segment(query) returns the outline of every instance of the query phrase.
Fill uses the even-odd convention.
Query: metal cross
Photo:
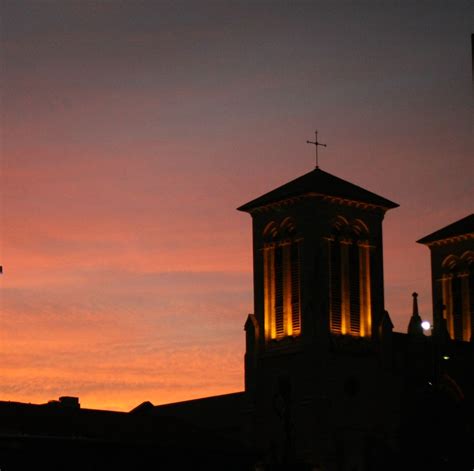
[[[314,168],[319,168],[318,165],[318,146],[328,147],[326,146],[328,145],[318,142],[317,136],[318,132],[316,130],[315,132],[315,141],[305,141],[309,144],[311,144],[315,145],[315,151],[316,163],[316,167]]]

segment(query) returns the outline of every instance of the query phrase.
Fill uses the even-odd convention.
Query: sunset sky
[[[173,1],[1,0],[1,243],[0,400],[43,403],[63,395],[79,396],[82,407],[129,410],[147,399],[155,404],[243,390],[244,321],[252,309],[251,218],[234,208],[314,168],[314,148],[306,144],[318,128],[320,140],[329,146],[320,151],[320,168],[401,204],[387,213],[384,223],[385,303],[397,331],[406,331],[411,310],[411,292],[418,291],[421,317],[431,318],[429,250],[414,241],[472,212],[474,197],[471,45],[474,17],[472,1]]]

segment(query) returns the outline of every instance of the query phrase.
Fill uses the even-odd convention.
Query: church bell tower
[[[324,358],[330,358],[332,346],[349,343],[364,344],[377,340],[384,312],[382,222],[386,210],[399,206],[393,202],[326,172],[318,168],[237,208],[252,216],[253,238],[254,314],[250,314],[245,325],[247,344],[245,359],[245,386],[248,397],[253,398],[263,422],[270,424],[274,397],[282,397],[293,404],[297,393],[300,397],[311,397],[311,392],[322,379],[321,372]]]
[[[429,247],[431,254],[432,291],[434,318],[434,326],[435,332],[441,329],[444,323],[451,340],[468,341],[474,340],[474,213],[459,220],[422,238],[417,242]]]
[[[384,310],[383,289],[382,222],[386,210],[397,207],[397,204],[317,168],[312,171],[238,208],[253,217],[254,319],[249,327],[258,331],[255,347],[262,353],[288,346],[313,342],[316,331],[326,330],[329,334],[371,338],[377,335],[376,330]]]

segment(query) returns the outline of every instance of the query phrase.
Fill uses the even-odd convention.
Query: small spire
[[[417,301],[418,293],[414,292],[413,294],[412,292],[413,300],[413,307],[412,316],[418,316],[419,318],[418,303]]]
[[[419,317],[418,303],[417,301],[418,293],[415,292],[412,294],[413,298],[413,308],[412,315],[409,322],[408,329],[408,334],[419,336],[423,336],[424,335],[422,326],[421,325],[422,321],[420,315]]]

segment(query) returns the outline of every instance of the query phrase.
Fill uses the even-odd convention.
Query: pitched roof
[[[425,244],[429,245],[430,243],[437,242],[443,240],[466,235],[470,234],[474,236],[474,213],[471,214],[457,221],[422,238],[417,241],[418,243]]]
[[[317,168],[259,197],[241,206],[237,209],[241,211],[251,212],[253,209],[294,197],[308,195],[317,195],[328,196],[365,203],[381,207],[387,209],[398,207],[398,204],[326,172]]]

